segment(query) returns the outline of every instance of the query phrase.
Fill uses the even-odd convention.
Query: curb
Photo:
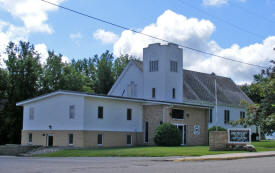
[[[253,155],[249,156],[251,155],[241,156],[233,156],[217,157],[203,157],[205,156],[199,157],[194,157],[176,159],[172,160],[176,162],[193,161],[206,161],[210,160],[208,161],[215,160],[234,160],[238,159],[253,158],[270,157],[271,157],[275,156],[275,154],[263,154],[259,155]]]

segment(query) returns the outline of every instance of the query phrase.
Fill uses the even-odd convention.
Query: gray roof
[[[249,103],[253,103],[249,97],[236,85],[232,79],[226,77],[218,76],[217,75],[198,72],[183,69],[183,100],[190,100],[198,102],[207,102],[215,104],[215,78],[216,80],[217,91],[218,105],[226,105],[239,106],[241,101],[243,100]],[[137,66],[142,72],[143,70],[142,61],[134,60]]]

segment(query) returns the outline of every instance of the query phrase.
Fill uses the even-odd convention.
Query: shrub
[[[220,126],[217,126],[217,131],[226,131],[228,130]],[[216,131],[216,126],[214,126],[210,128],[209,127],[208,131]]]
[[[178,128],[174,125],[168,123],[164,123],[157,127],[154,133],[154,141],[157,145],[162,146],[177,146],[181,144],[182,142],[182,137]]]

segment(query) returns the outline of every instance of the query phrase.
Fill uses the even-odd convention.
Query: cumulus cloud
[[[42,65],[45,64],[48,57],[48,50],[47,46],[43,43],[39,43],[41,44],[36,44],[34,47],[35,49],[40,55],[41,56],[40,61]],[[66,56],[63,55],[62,58],[62,62],[67,63],[71,62],[70,61],[70,59]]]
[[[118,40],[118,36],[114,33],[109,31],[106,31],[102,29],[100,29],[96,30],[93,34],[93,38],[100,41],[104,44],[109,44],[114,43]]]
[[[257,43],[243,47],[240,47],[237,43],[228,48],[221,48],[218,43],[212,40],[211,41],[211,36],[215,30],[215,26],[211,21],[205,20],[199,20],[195,18],[187,18],[183,15],[177,14],[170,10],[168,10],[158,17],[156,22],[144,27],[141,32],[176,43],[212,53],[229,58],[230,58],[248,63],[256,64],[266,66],[274,55],[273,47],[275,47],[275,36],[270,36],[260,43]],[[216,57],[209,56],[186,49],[183,49],[183,68],[207,73],[211,73],[213,72],[219,75],[230,77],[239,84],[252,81],[253,74],[258,73],[261,69],[246,65],[229,61]],[[126,30],[121,33],[120,37],[113,47],[114,55],[118,56],[122,54],[129,54],[142,59],[142,52],[143,48],[148,46],[148,44],[159,42],[159,41]]]
[[[7,11],[14,17],[18,18],[24,22],[24,25],[27,30],[34,32],[41,32],[52,33],[53,29],[50,25],[46,23],[48,19],[48,17],[47,12],[57,10],[57,7],[50,5],[38,0],[0,0],[0,8],[1,8]],[[65,0],[51,0],[51,2],[58,4]]]

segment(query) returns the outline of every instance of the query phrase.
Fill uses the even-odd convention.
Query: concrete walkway
[[[233,160],[237,159],[252,158],[266,157],[270,157],[275,156],[275,151],[269,151],[265,152],[259,152],[241,153],[235,153],[225,154],[209,155],[194,157],[189,157],[177,158],[172,161],[197,161],[214,160]]]

